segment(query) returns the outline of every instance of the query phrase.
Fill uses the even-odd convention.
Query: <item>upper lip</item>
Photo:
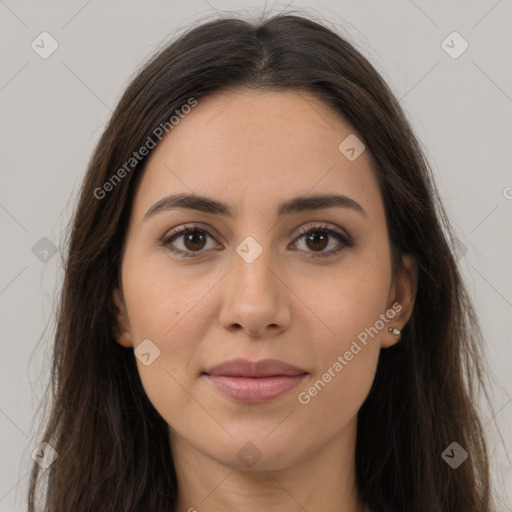
[[[244,359],[235,359],[226,361],[211,367],[203,372],[210,375],[225,376],[256,377],[285,376],[293,376],[307,373],[306,371],[288,363],[275,359],[266,359],[258,361],[252,361]]]

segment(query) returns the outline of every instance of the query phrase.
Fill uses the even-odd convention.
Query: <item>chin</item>
[[[271,438],[273,434],[267,435],[266,432],[272,432],[271,428],[267,430],[255,429],[255,435],[246,429],[240,429],[243,433],[236,435],[231,432],[234,436],[214,444],[216,449],[212,450],[212,446],[205,446],[204,453],[222,465],[237,470],[260,471],[278,471],[292,467],[315,452],[315,447],[307,447],[298,439],[288,436],[284,431],[282,437]]]

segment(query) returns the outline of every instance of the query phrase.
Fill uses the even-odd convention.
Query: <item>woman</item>
[[[44,438],[59,456],[44,472],[34,463],[28,509],[36,511],[37,483],[44,487],[47,512],[80,511],[370,511],[487,512],[492,510],[486,447],[472,392],[482,379],[480,331],[449,244],[450,228],[420,147],[398,103],[379,74],[351,44],[321,24],[289,13],[255,23],[232,18],[203,23],[162,50],[139,72],[122,97],[91,159],[73,221],[55,341],[52,378],[54,396]]]

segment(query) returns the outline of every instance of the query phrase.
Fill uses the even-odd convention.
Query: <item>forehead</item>
[[[179,121],[150,154],[137,194],[136,208],[145,208],[141,215],[156,201],[167,194],[178,192],[196,193],[216,198],[233,206],[240,197],[265,204],[273,198],[280,201],[284,198],[307,194],[336,192],[348,195],[363,203],[379,203],[377,182],[371,170],[371,155],[365,150],[352,162],[338,149],[339,144],[350,136],[359,136],[351,125],[321,100],[304,91],[259,91],[242,89],[222,92],[199,100],[195,107]]]

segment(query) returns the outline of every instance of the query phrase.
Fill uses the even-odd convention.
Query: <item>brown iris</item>
[[[319,250],[324,249],[327,244],[328,235],[317,231],[311,233],[306,236],[306,243],[310,249]],[[318,244],[322,245],[319,248]],[[313,246],[309,244],[312,242]]]
[[[203,249],[204,245],[205,241],[206,243],[206,238],[205,234],[199,231],[192,231],[184,234],[184,243],[187,249],[191,250],[191,251]]]

